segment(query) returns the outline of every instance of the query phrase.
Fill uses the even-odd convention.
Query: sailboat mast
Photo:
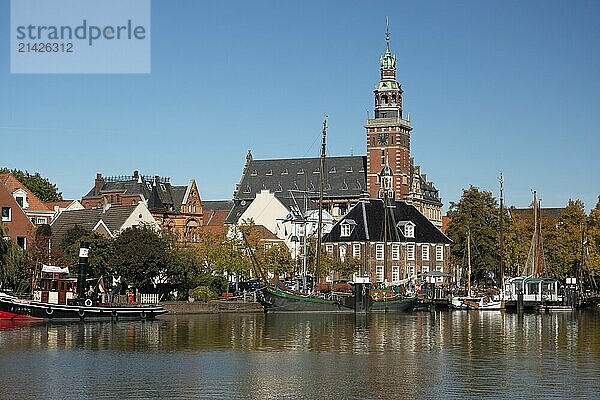
[[[467,240],[467,245],[468,265],[468,271],[467,290],[467,295],[471,297],[471,262],[470,241],[470,230],[468,231]]]
[[[322,141],[320,161],[319,178],[320,179],[319,186],[319,206],[317,234],[317,241],[316,264],[315,270],[316,274],[316,280],[317,284],[320,280],[321,274],[320,268],[321,250],[322,224],[323,200],[324,182],[325,157],[326,153],[326,144],[327,122],[327,118],[326,114],[323,122],[322,137]]]
[[[538,278],[541,274],[540,268],[541,264],[540,259],[540,246],[541,242],[540,227],[540,214],[539,205],[537,197],[537,193],[538,192],[534,191],[534,238],[535,236],[534,245],[534,276]]]
[[[504,248],[503,225],[504,214],[503,205],[503,176],[500,172],[499,184],[500,182],[500,215],[499,228],[500,254],[500,258],[499,281],[501,285],[501,291],[504,290],[504,267],[503,262]]]

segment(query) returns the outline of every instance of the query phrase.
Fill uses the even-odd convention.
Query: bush
[[[198,286],[206,286],[212,291],[218,294],[223,293],[227,291],[227,280],[224,276],[220,276],[207,274],[201,277],[197,281]]]
[[[217,298],[217,294],[207,286],[197,286],[192,292],[192,296],[195,300],[207,302],[210,299],[215,299]]]

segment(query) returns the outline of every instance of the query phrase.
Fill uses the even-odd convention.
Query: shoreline
[[[196,301],[192,302],[182,301],[173,301],[163,302],[159,303],[169,312],[165,315],[182,315],[205,314],[238,313],[263,313],[263,308],[261,304],[257,302],[245,302],[216,300],[209,300],[208,302]]]

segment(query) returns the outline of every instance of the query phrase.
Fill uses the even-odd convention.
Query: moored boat
[[[157,316],[167,312],[162,306],[156,305],[124,306],[102,305],[95,305],[90,301],[79,305],[63,304],[59,304],[37,301],[20,299],[16,297],[2,293],[0,293],[0,319],[7,320],[43,319],[46,320],[78,320],[82,321],[111,320],[115,321],[120,320],[136,320],[153,319]]]

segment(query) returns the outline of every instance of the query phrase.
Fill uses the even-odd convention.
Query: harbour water
[[[453,312],[424,312],[397,315],[383,314],[365,316],[292,314],[288,315],[239,314],[166,317],[152,322],[15,324],[3,322],[0,329],[0,399],[120,398],[127,399],[400,399],[520,399],[543,398],[595,399],[600,390],[600,312],[566,312],[551,314],[515,314],[457,311]]]

